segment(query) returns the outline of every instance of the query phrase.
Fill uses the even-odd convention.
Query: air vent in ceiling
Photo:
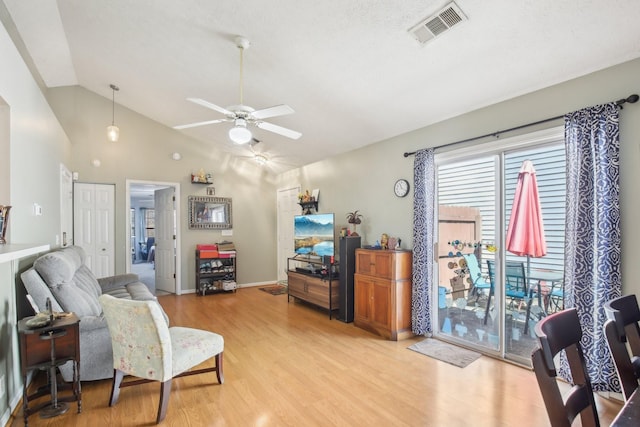
[[[434,15],[424,20],[407,31],[419,42],[423,44],[433,39],[459,23],[467,19],[466,17],[459,7],[453,2],[451,2],[441,10]]]

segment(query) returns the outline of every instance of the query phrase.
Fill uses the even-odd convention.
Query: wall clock
[[[405,179],[401,179],[397,180],[394,186],[394,192],[396,196],[401,197],[405,197],[409,192],[409,187],[410,189],[409,182]]]

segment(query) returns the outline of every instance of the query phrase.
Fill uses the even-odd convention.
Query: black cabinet
[[[339,269],[339,313],[337,318],[344,322],[353,322],[354,318],[354,285],[355,263],[355,250],[361,247],[361,236],[347,236],[339,238],[339,260],[340,264]]]

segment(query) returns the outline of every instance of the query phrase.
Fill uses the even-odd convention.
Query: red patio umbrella
[[[508,251],[519,256],[527,256],[526,280],[528,289],[530,289],[529,279],[530,275],[530,257],[541,257],[546,255],[547,251],[542,217],[535,169],[531,161],[525,159],[519,172],[506,239],[506,247]],[[525,335],[528,330],[529,309],[532,304],[528,303],[526,321],[524,331]]]
[[[546,255],[547,251],[542,217],[535,169],[531,161],[525,159],[519,172],[506,239],[506,247],[508,251],[519,256],[527,256],[527,289],[530,289],[529,279],[530,275],[530,257],[541,257]]]
[[[541,257],[547,254],[546,244],[535,170],[531,161],[525,159],[520,170],[511,213],[506,239],[506,247],[508,251],[519,256],[527,256],[527,275],[529,272],[529,257]]]

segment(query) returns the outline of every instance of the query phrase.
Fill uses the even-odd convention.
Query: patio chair
[[[627,295],[606,302],[604,306],[608,320],[604,323],[604,328],[608,345],[612,355],[625,400],[629,399],[632,393],[639,387],[640,371],[640,309],[635,295]]]
[[[564,309],[564,297],[563,282],[552,282],[551,292],[549,293],[548,298],[549,298],[548,307],[546,310],[549,313],[558,311]]]
[[[582,427],[599,427],[599,421],[593,392],[580,342],[582,334],[579,318],[574,307],[549,315],[536,324],[535,331],[538,338],[540,347],[534,350],[531,357],[534,371],[545,405],[552,426],[569,427],[580,414]],[[559,388],[554,357],[564,349],[574,385],[564,397]]]
[[[532,299],[528,292],[524,263],[509,261],[506,263],[505,276],[505,297],[510,299],[509,303],[512,308],[523,303],[526,305],[526,312],[524,328],[525,336],[529,330],[529,322],[531,305]],[[491,290],[486,312],[488,314],[491,298],[494,292],[495,274],[495,261],[491,260],[487,260],[487,264],[491,286]],[[486,323],[486,313],[485,315],[485,325]]]
[[[476,295],[476,302],[484,291],[491,289],[491,284],[484,279],[479,265],[478,260],[475,254],[471,253],[472,254],[463,254],[463,257],[465,260],[470,277],[472,286],[469,293],[471,295]],[[486,318],[485,323],[486,325]]]

